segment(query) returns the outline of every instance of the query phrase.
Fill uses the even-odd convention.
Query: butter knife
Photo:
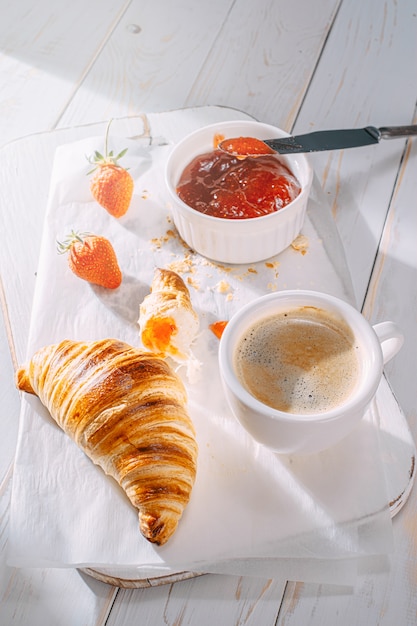
[[[412,136],[417,135],[417,125],[408,125],[404,126],[390,126],[377,128],[373,126],[368,126],[364,128],[354,129],[330,130],[318,131],[302,135],[263,140],[263,142],[275,151],[281,154],[313,152],[344,149],[378,144],[381,139],[392,139]]]

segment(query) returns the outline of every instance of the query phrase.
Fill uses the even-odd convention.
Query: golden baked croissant
[[[188,289],[180,276],[171,270],[156,268],[150,294],[146,296],[140,306],[139,322],[142,344],[148,349],[162,356],[169,356],[180,362],[192,357],[190,347],[199,329],[199,322],[198,315],[193,309]]]
[[[95,463],[118,482],[139,512],[139,527],[145,538],[158,545],[164,544],[174,532],[190,497],[196,473],[197,447],[193,425],[186,409],[186,392],[182,382],[165,361],[152,354],[134,348],[118,340],[108,339],[89,343],[66,340],[58,344],[45,347],[36,352],[27,366],[17,370],[16,383],[19,389],[37,395],[59,425]]]

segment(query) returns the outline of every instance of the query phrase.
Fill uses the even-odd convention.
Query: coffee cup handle
[[[382,350],[384,364],[396,355],[402,346],[404,341],[404,336],[395,323],[390,321],[386,321],[373,325],[373,328],[380,342]]]

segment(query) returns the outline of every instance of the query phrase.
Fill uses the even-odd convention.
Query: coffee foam
[[[358,348],[351,330],[344,321],[325,311],[314,307],[301,307],[265,318],[254,324],[239,341],[235,356],[235,367],[236,373],[242,384],[252,395],[265,404],[285,412],[301,414],[312,414],[327,411],[343,403],[355,387],[359,374],[359,367],[357,355]]]

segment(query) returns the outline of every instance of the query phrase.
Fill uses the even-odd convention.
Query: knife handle
[[[380,137],[384,139],[390,139],[410,136],[417,135],[417,125],[408,125],[404,126],[381,127],[378,129],[380,133]]]

